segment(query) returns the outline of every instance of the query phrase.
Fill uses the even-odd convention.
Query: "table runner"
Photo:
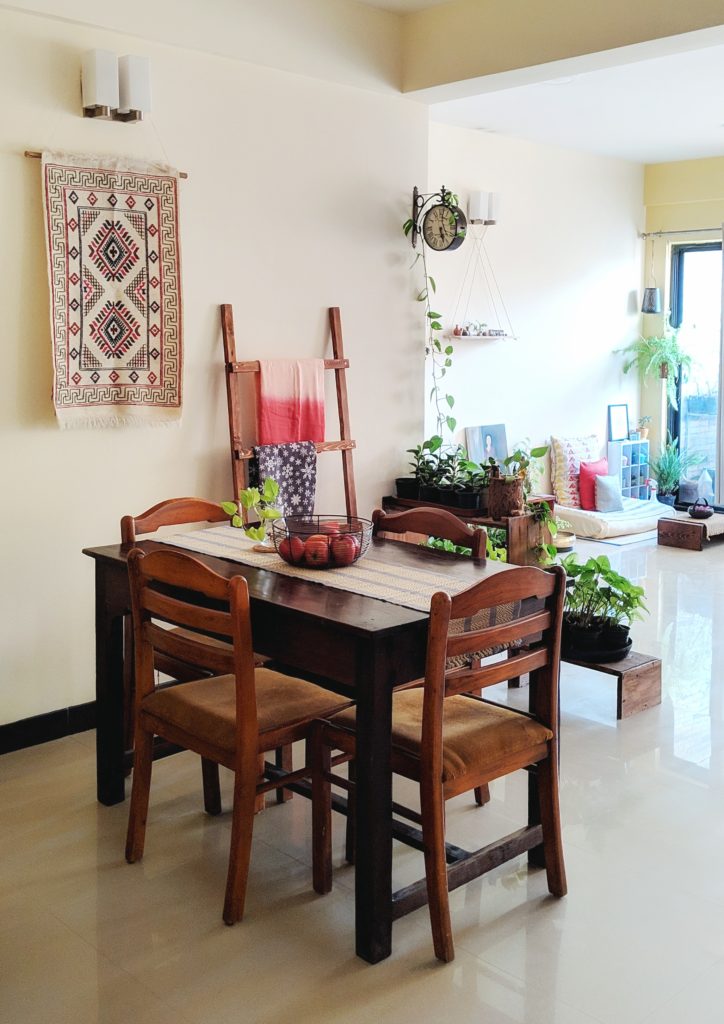
[[[162,425],[179,419],[181,407],[182,321],[177,196],[178,172],[166,166],[114,157],[78,157],[60,153],[43,153],[45,223],[50,283],[54,379],[53,400],[60,427],[110,427],[130,425]]]
[[[317,570],[288,565],[276,553],[266,554],[253,551],[242,531],[227,525],[159,537],[160,541],[193,551],[223,558],[295,578],[385,601],[420,611],[429,611],[431,598],[436,591],[445,591],[453,596],[471,584],[439,568],[424,569],[407,565],[394,565],[376,558],[373,549],[353,565],[326,570]]]

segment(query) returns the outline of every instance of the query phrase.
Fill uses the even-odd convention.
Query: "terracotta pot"
[[[489,484],[488,505],[488,512],[490,517],[497,520],[508,516],[521,514],[524,506],[523,481],[519,479],[511,481],[501,478],[491,479]]]
[[[669,375],[669,368],[667,363],[661,363],[660,366],[660,375],[661,379],[666,379]]]

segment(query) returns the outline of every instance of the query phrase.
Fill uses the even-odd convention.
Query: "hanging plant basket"
[[[669,367],[667,363],[661,363],[659,368],[660,378],[663,379],[668,379],[669,373]]]

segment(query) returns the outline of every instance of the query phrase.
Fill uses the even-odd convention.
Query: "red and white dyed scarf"
[[[324,440],[325,430],[324,385],[324,359],[307,359],[303,360],[261,360],[257,384],[257,440],[259,445],[268,445],[302,441],[320,442]]]

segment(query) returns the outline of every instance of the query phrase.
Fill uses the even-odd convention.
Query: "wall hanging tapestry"
[[[182,377],[182,318],[178,216],[178,172],[165,166],[110,158],[77,157],[56,153],[43,153],[45,225],[49,267],[54,374],[53,401],[61,427],[161,425],[180,418]]]

